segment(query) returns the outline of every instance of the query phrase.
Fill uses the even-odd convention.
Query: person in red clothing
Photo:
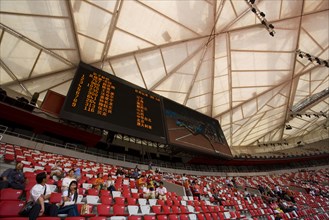
[[[201,191],[200,187],[195,180],[192,182],[192,190],[193,196],[199,197],[197,198],[200,200]]]

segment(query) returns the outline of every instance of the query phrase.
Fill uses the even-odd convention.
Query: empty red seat
[[[22,208],[24,206],[25,202],[21,201],[0,201],[0,218],[5,217],[17,217],[19,216],[19,212]]]
[[[115,197],[114,200],[115,200],[115,204],[120,205],[124,205],[125,201],[125,198],[123,197]]]
[[[113,215],[116,216],[126,216],[129,214],[125,212],[125,207],[126,206],[122,205],[115,204],[113,207]]]
[[[189,220],[189,218],[187,214],[180,214],[179,216],[180,220]]]
[[[97,211],[99,216],[111,216],[110,211],[110,205],[101,204],[97,206]]]
[[[60,193],[53,193],[55,192],[51,193],[51,194],[49,199],[50,203],[57,204],[55,203],[60,203],[62,199],[62,194]]]
[[[0,198],[1,202],[3,200],[19,200],[19,198],[22,194],[23,190],[14,189],[10,188],[5,188],[0,191]]]
[[[168,219],[167,215],[157,215],[157,220],[168,220]]]
[[[156,220],[156,219],[155,215],[145,215],[143,219],[146,220]]]
[[[103,197],[102,195],[100,199],[102,204],[111,205],[112,203],[112,197],[111,196],[107,196],[103,195]]]
[[[179,219],[178,215],[174,214],[170,214],[168,217],[169,220],[178,220]]]
[[[87,190],[87,195],[93,195],[98,196],[99,194],[99,193],[97,189],[91,189],[93,188]]]
[[[133,216],[129,216],[128,219],[129,220],[142,220],[143,219],[142,216],[137,216],[131,215]]]
[[[37,220],[61,220],[61,218],[59,217],[49,217],[45,216],[43,217],[38,217]]]

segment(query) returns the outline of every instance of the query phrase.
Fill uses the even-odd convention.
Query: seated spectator
[[[116,191],[116,189],[114,185],[116,183],[114,181],[110,176],[107,181],[105,183],[104,187],[112,193],[114,191]]]
[[[264,194],[265,192],[265,190],[263,186],[262,185],[258,185],[257,188],[261,194]]]
[[[192,192],[193,196],[199,197],[198,198],[200,201],[200,195],[201,197],[200,193],[201,195],[200,188],[200,187],[195,180],[192,182]]]
[[[137,182],[137,187],[141,187],[145,182],[146,184],[146,179],[145,175],[142,174],[138,179]]]
[[[154,199],[155,197],[155,186],[152,175],[149,175],[147,178],[146,182],[148,190],[149,190],[150,198]]]
[[[77,181],[81,178],[81,169],[78,167],[77,166],[74,170],[74,176]]]
[[[234,186],[233,185],[230,179],[228,178],[230,177],[226,177],[225,182],[226,185],[228,185],[226,186],[230,188]]]
[[[56,162],[51,169],[51,171],[50,176],[56,181],[57,181],[63,178],[64,176],[64,174],[62,170],[62,165],[61,161],[56,161]]]
[[[29,220],[34,220],[39,216],[45,215],[50,216],[57,216],[58,212],[58,207],[54,204],[50,204],[46,201],[50,198],[51,193],[50,188],[46,183],[47,179],[46,173],[42,172],[43,173],[38,173],[36,176],[36,180],[37,184],[33,186],[30,192],[31,193],[29,201],[33,200],[35,203],[29,214]]]
[[[115,175],[118,176],[123,176],[125,174],[122,168],[120,167],[118,167]]]
[[[63,199],[62,203],[58,211],[58,214],[66,214],[69,216],[79,216],[79,214],[76,203],[78,198],[77,183],[74,179],[73,181],[71,181],[69,186],[68,189],[68,190],[63,191],[62,195]]]
[[[139,169],[137,165],[136,166],[133,170],[131,174],[131,178],[138,179],[139,175]]]
[[[146,184],[147,183],[143,183],[141,187],[142,188],[143,198],[149,199],[153,199],[155,198],[155,194],[154,191],[150,191]]]
[[[216,204],[217,205],[223,205],[223,203],[222,202],[226,200],[222,198],[221,199],[220,194],[214,192],[212,195],[214,199],[214,201]]]
[[[193,196],[192,192],[190,188],[190,184],[188,179],[186,177],[184,181],[183,179],[183,185],[185,190],[186,196]]]
[[[69,170],[68,174],[64,179],[63,177],[61,191],[63,192],[67,190],[68,190],[69,186],[72,181],[76,181],[74,174],[74,169],[70,169],[72,170]]]
[[[94,181],[93,183],[93,187],[98,190],[104,189],[103,188],[104,184],[103,173],[99,173],[98,172],[97,177]]]
[[[251,196],[248,190],[247,189],[246,187],[244,190],[244,198],[247,199],[251,197]]]
[[[294,203],[295,203],[294,194],[294,192],[287,187],[285,192],[284,199],[288,201],[290,201]]]
[[[286,212],[297,211],[297,207],[296,206],[292,206],[288,205],[288,203],[284,201],[283,201],[280,199],[278,199],[278,205],[281,210],[286,213]]]
[[[25,180],[23,172],[22,173],[23,168],[23,164],[19,162],[18,164],[17,162],[15,169],[10,168],[4,171],[1,176],[0,179],[0,189],[7,188],[19,189],[24,190],[25,186]]]
[[[167,200],[166,195],[167,191],[166,187],[163,186],[163,182],[161,181],[160,180],[159,187],[157,187],[156,192],[156,198],[160,200],[165,200],[165,201]]]

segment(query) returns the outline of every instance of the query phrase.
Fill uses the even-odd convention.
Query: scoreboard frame
[[[84,63],[80,62],[73,79],[68,93],[61,111],[60,117],[64,119],[88,125],[102,129],[120,133],[161,143],[166,143],[166,134],[163,119],[162,97],[145,89],[135,85],[99,69]]]

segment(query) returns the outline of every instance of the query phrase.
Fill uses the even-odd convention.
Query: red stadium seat
[[[168,220],[168,216],[166,215],[157,215],[157,220]]]
[[[60,193],[53,193],[55,192],[51,193],[49,200],[49,202],[54,204],[59,203],[61,202],[62,198],[62,194]]]
[[[125,205],[121,205],[115,204],[113,207],[113,215],[116,216],[128,216],[128,213],[126,212]]]
[[[168,217],[169,220],[179,220],[179,216],[175,214],[170,214]]]
[[[127,199],[126,197],[128,205],[135,205],[137,203],[137,199],[136,198],[128,197]]]
[[[161,214],[161,206],[159,205],[153,205],[151,208],[153,213],[157,214]]]
[[[19,198],[22,194],[23,190],[19,190],[10,188],[5,188],[0,191],[0,201],[5,200],[19,200]]]
[[[5,153],[4,158],[5,161],[10,162],[11,162],[15,160],[15,155],[11,153]]]
[[[80,216],[77,216],[73,217],[66,217],[65,220],[85,220],[85,217]]]
[[[5,217],[1,218],[1,220],[29,220],[29,218],[27,217]]]
[[[97,211],[99,216],[105,216],[109,217],[107,216],[112,216],[111,212],[110,214],[110,210],[111,206],[109,205],[101,204],[97,206]]]
[[[14,217],[19,216],[19,212],[22,208],[25,203],[26,202],[20,201],[0,201],[0,218],[3,217]]]
[[[145,215],[143,219],[146,220],[156,220],[156,216],[154,215]]]
[[[171,209],[170,206],[165,206],[167,205],[163,206],[162,207],[163,213],[166,214],[170,214],[171,213]]]
[[[125,198],[123,197],[115,197],[114,200],[115,200],[115,204],[120,205],[124,205],[125,203]]]
[[[180,220],[189,220],[189,218],[187,214],[180,214],[179,216]]]
[[[142,220],[143,219],[142,216],[137,216],[131,215],[133,216],[129,216],[128,219],[129,220]]]
[[[38,217],[37,220],[61,220],[61,218],[59,217],[50,217],[44,216],[42,217]]]
[[[88,189],[87,191],[87,195],[93,195],[98,196],[99,195],[99,191],[96,189],[90,188],[92,189]]]
[[[107,220],[107,217],[103,216],[97,216],[89,218],[89,220]]]
[[[100,196],[110,196],[110,191],[106,190],[100,190]]]
[[[108,205],[112,205],[112,197],[111,196],[107,196],[103,195],[103,197],[102,195],[100,199],[102,204]]]

